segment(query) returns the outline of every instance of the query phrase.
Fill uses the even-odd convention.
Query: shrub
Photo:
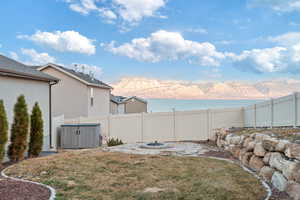
[[[22,95],[18,97],[17,102],[14,107],[14,118],[13,123],[11,129],[11,135],[10,139],[11,143],[8,150],[8,155],[11,161],[14,162],[25,159],[24,158],[24,154],[26,150],[27,146],[27,142],[29,123],[29,118],[27,110],[27,106],[26,104],[25,97]]]
[[[107,140],[107,145],[110,146],[115,146],[124,144],[121,139],[120,141],[118,138],[114,139],[115,138],[111,138]]]
[[[35,105],[34,105],[30,119],[31,119],[30,128],[30,138],[28,154],[29,157],[35,157],[39,156],[40,152],[42,151],[43,141],[43,124],[42,113],[38,104],[39,103],[35,103]]]
[[[2,162],[5,154],[5,146],[7,142],[8,138],[8,123],[6,113],[4,106],[3,100],[0,100],[0,166]]]

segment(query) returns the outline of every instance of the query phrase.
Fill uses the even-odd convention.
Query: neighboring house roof
[[[2,55],[0,55],[0,74],[6,76],[10,76],[14,77],[30,79],[43,81],[52,82],[57,82],[60,80],[56,78],[44,73],[32,68],[32,67],[21,63],[9,58]]]
[[[37,69],[41,71],[46,68],[49,67],[55,68],[56,69],[78,80],[87,85],[91,86],[100,87],[106,89],[112,89],[112,87],[105,83],[97,79],[92,77],[89,75],[82,72],[79,72],[72,69],[66,68],[62,66],[55,64],[50,63],[44,66],[36,66]]]
[[[147,101],[141,98],[135,96],[129,97],[119,96],[111,95],[111,101],[118,104],[122,104],[127,102],[132,99],[135,99],[144,103],[147,104]]]

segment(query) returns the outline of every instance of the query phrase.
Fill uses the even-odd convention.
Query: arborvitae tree
[[[30,132],[30,136],[29,149],[28,153],[29,157],[35,157],[39,156],[40,152],[42,151],[43,141],[43,124],[42,113],[38,104],[39,103],[35,103],[35,104],[32,111],[31,117]]]
[[[25,97],[22,95],[18,97],[17,102],[14,107],[14,118],[13,123],[11,129],[11,135],[10,139],[11,143],[8,150],[8,155],[11,161],[15,162],[24,159],[24,154],[26,150],[27,146],[27,141],[29,125],[29,118],[27,110],[27,106],[26,104]]]
[[[7,142],[8,138],[8,123],[6,113],[4,106],[3,100],[0,100],[0,166],[2,162],[5,154],[5,146]]]

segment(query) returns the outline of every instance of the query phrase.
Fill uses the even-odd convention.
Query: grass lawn
[[[103,152],[99,150],[84,150],[63,153],[52,156],[28,160],[23,161],[7,171],[7,174],[15,177],[20,176],[23,178],[47,184],[55,188],[58,194],[58,200],[65,199],[71,200],[80,199],[88,200],[133,199],[143,200],[170,199],[174,200],[178,199],[194,200],[198,199],[209,200],[243,199],[260,200],[266,195],[264,188],[258,180],[237,166],[227,162],[205,158],[162,156],[129,155],[127,154]]]

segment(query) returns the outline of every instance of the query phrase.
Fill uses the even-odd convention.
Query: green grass
[[[7,173],[13,176],[21,176],[27,179],[43,183],[54,187],[57,191],[57,200],[71,199],[100,200],[115,200],[119,199],[134,200],[163,200],[167,199],[178,200],[208,200],[212,199],[216,200],[237,199],[262,199],[267,194],[258,180],[237,166],[228,162],[204,158],[161,156],[130,155],[126,154],[102,152],[98,150],[86,150],[63,153],[53,156],[26,160],[9,169]],[[158,188],[163,191],[158,192],[144,192],[148,188]]]

